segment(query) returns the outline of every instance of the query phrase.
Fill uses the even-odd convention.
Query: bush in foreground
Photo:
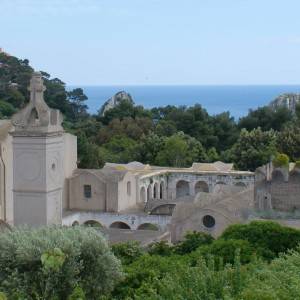
[[[276,257],[281,253],[283,253],[290,249],[296,248],[300,242],[300,230],[295,229],[288,227],[283,226],[275,222],[269,221],[254,221],[249,224],[236,224],[229,227],[222,234],[221,238],[227,240],[235,239],[240,240],[245,240],[249,242],[251,246],[255,248],[257,254],[268,260],[270,260]]]
[[[99,295],[104,295],[110,292],[122,276],[120,269],[120,263],[111,252],[106,242],[100,233],[94,229],[77,226],[78,227],[47,227],[35,229],[23,228],[15,228],[11,231],[7,230],[1,233],[0,244],[0,292],[4,293],[8,299],[26,299],[30,300],[41,299],[58,300],[75,299],[99,299]],[[80,298],[74,295],[81,295]]]

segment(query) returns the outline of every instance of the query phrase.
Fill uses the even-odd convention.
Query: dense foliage
[[[108,111],[102,116],[100,111],[95,115],[89,115],[86,103],[87,98],[82,89],[78,88],[71,91],[67,91],[64,83],[58,78],[52,78],[46,72],[42,72],[47,89],[45,93],[45,100],[51,107],[60,109],[65,116],[64,127],[68,131],[78,136],[78,146],[79,166],[83,168],[98,168],[103,166],[105,162],[125,163],[136,160],[144,163],[164,166],[185,167],[191,166],[192,162],[209,162],[220,160],[227,162],[234,162],[237,169],[252,170],[270,161],[278,152],[287,154],[292,162],[300,159],[300,106],[294,115],[284,107],[274,110],[269,107],[263,107],[250,111],[248,115],[237,121],[227,112],[215,115],[209,115],[201,105],[197,104],[191,107],[176,107],[171,105],[149,109],[134,105],[131,101],[124,101],[118,106]],[[27,88],[33,70],[30,66],[28,60],[23,60],[0,53],[0,118],[8,118],[25,104],[29,97]]]
[[[103,236],[93,228],[89,228],[77,226],[72,228],[64,227],[51,227],[35,229],[26,228],[7,230],[1,233],[0,244],[0,292],[4,293],[8,299],[13,300],[27,299],[30,300],[47,299],[51,300],[82,299],[99,299],[99,295],[104,295],[110,292],[116,283],[121,279],[122,275],[119,262],[111,252]]]
[[[244,299],[249,300],[300,299],[299,279],[300,269],[300,231],[271,222],[255,221],[248,224],[231,225],[217,240],[206,234],[197,232],[189,232],[181,243],[173,245],[161,241],[142,249],[136,241],[112,245],[113,256],[102,236],[96,229],[78,226],[71,228],[58,227],[34,229],[15,229],[1,233],[0,244],[0,299],[57,300],[113,300],[140,300],[144,299],[155,300],[173,299],[178,300],[186,299],[197,300],[217,299],[236,300]],[[123,273],[121,273],[119,261],[116,256],[122,261]]]
[[[221,237],[215,240],[203,233],[193,232],[188,233],[185,240],[173,246],[164,242],[160,242],[150,245],[148,249],[138,250],[136,243],[128,243],[116,245],[112,248],[117,250],[118,255],[122,260],[125,273],[125,278],[115,288],[112,293],[107,299],[149,299],[153,300],[172,299],[176,300],[187,299],[206,299],[247,299],[252,300],[263,299],[267,300],[278,299],[300,299],[299,294],[300,250],[298,246],[300,239],[300,231],[282,226],[276,223],[257,221],[246,225],[234,225],[228,228]]]

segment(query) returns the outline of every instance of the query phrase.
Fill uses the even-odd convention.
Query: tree
[[[148,164],[155,164],[156,162],[156,158],[158,154],[163,147],[165,142],[165,138],[158,135],[152,132],[150,132],[147,136],[143,135],[136,149],[137,156],[137,160],[143,163]]]
[[[100,295],[105,295],[109,293],[117,282],[121,279],[122,275],[119,262],[112,253],[101,233],[92,228],[88,228],[77,226],[75,227],[42,227],[34,229],[24,228],[15,228],[1,232],[0,247],[0,290],[4,292],[8,297],[8,299],[56,299],[61,300],[66,299],[73,294],[75,289],[81,287],[86,298],[93,300],[99,299]]]
[[[243,170],[249,170],[254,171],[258,167],[263,165],[270,161],[270,160],[276,153],[276,133],[272,130],[263,132],[259,127],[249,132],[245,129],[242,130],[239,138],[232,148],[231,152],[232,158],[237,168]]]
[[[104,163],[103,157],[101,157],[99,147],[95,144],[89,141],[84,132],[79,132],[77,136],[77,141],[78,141],[77,145],[78,149],[79,167],[82,168],[99,168],[103,167]]]
[[[168,138],[167,138],[163,147],[158,153],[156,158],[156,162],[158,165],[165,166],[178,167],[182,167],[186,166],[186,163],[188,155],[188,145],[186,141],[179,135],[174,135]]]
[[[185,235],[184,240],[176,245],[175,250],[174,248],[175,253],[183,255],[186,254],[190,253],[195,250],[201,246],[207,245],[211,244],[214,240],[214,238],[210,235],[205,233],[199,232],[193,231],[195,232],[189,232]]]
[[[136,150],[137,144],[134,140],[129,138],[125,136],[114,136],[109,142],[105,144],[100,147],[100,155],[104,160],[105,162],[122,163],[127,163],[131,161],[134,161],[137,155]]]
[[[264,131],[267,131],[272,129],[278,131],[282,129],[293,117],[291,112],[285,107],[281,107],[275,110],[268,106],[264,106],[259,108],[255,110],[251,110],[247,116],[240,119],[238,125],[240,129],[244,128],[248,130],[252,130],[259,127]]]
[[[280,132],[278,133],[277,142],[277,148],[279,152],[287,154],[291,159],[291,160],[295,161],[299,159],[300,157],[300,127],[295,124],[292,125],[288,126],[287,126]]]
[[[295,249],[298,245],[300,241],[300,231],[289,227],[284,227],[277,223],[269,221],[254,221],[249,224],[238,224],[232,225],[225,230],[221,236],[222,239],[229,240],[234,239],[243,240],[247,240],[255,249],[258,254],[267,259],[273,259],[281,253],[285,252],[290,249]]]
[[[13,115],[16,111],[16,108],[15,110],[14,106],[7,102],[2,100],[0,100],[0,116],[3,117],[9,117]]]
[[[71,91],[67,92],[67,99],[70,103],[74,120],[77,120],[81,118],[87,117],[87,111],[88,107],[85,103],[85,101],[89,98],[82,92],[84,91],[80,88],[76,88]]]

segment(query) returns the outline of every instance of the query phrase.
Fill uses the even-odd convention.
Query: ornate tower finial
[[[62,116],[59,110],[49,108],[45,101],[43,95],[46,88],[43,83],[42,73],[38,72],[34,72],[30,81],[30,84],[28,88],[30,92],[30,100],[26,107],[21,110],[21,111],[14,115],[12,120],[15,127],[15,132],[24,134],[29,133],[47,133],[60,132],[64,130],[61,126],[62,120]]]

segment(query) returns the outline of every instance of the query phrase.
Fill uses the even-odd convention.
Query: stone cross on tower
[[[48,107],[44,100],[43,95],[45,88],[41,73],[35,72],[32,77],[29,88],[30,94],[30,101],[20,112],[13,116],[13,123],[16,129],[12,132],[13,140],[13,187],[14,209],[14,224],[19,225],[26,224],[35,226],[53,224],[61,224],[62,214],[62,202],[64,175],[64,138],[63,129],[61,126],[62,119],[60,111]]]
[[[28,89],[30,92],[30,101],[33,103],[40,103],[44,102],[43,95],[43,94],[46,89],[45,85],[44,87],[42,76],[40,72],[34,72],[32,77],[30,81],[30,85],[28,88]]]
[[[12,121],[15,127],[15,131],[27,133],[30,132],[35,132],[40,133],[42,132],[47,133],[63,131],[61,126],[62,120],[62,116],[59,111],[54,109],[50,109],[44,100],[43,94],[46,89],[43,83],[42,74],[39,72],[34,72],[32,77],[30,81],[30,85],[28,89],[30,92],[30,101],[27,106],[14,116]]]

